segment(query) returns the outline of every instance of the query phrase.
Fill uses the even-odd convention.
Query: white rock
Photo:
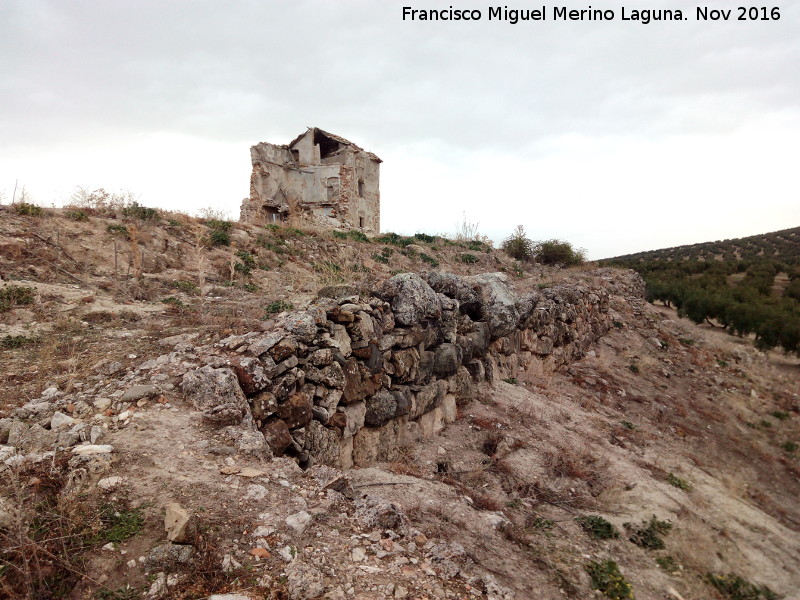
[[[92,403],[99,410],[104,410],[110,407],[112,403],[111,399],[107,398],[99,398]]]
[[[95,445],[90,444],[86,445],[77,446],[71,450],[73,454],[82,455],[94,455],[98,454],[111,453],[113,450],[113,446],[109,445]]]
[[[268,494],[267,490],[264,486],[257,484],[252,484],[247,486],[245,495],[245,499],[254,500],[261,500],[265,498]]]
[[[351,558],[353,562],[361,562],[367,559],[366,553],[363,548],[359,547],[355,547],[351,552]]]
[[[121,484],[124,478],[120,476],[112,476],[110,477],[104,478],[98,481],[97,486],[104,490],[110,490],[115,488]]]
[[[284,519],[287,524],[299,534],[303,533],[312,519],[312,516],[307,512],[302,510]]]
[[[51,419],[50,424],[51,430],[56,430],[60,428],[70,427],[79,421],[70,416],[60,412],[61,411],[56,411],[53,415]]]

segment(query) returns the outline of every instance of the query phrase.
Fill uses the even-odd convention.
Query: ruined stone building
[[[287,145],[277,145],[263,142],[251,147],[252,173],[250,183],[250,197],[242,203],[240,220],[259,224],[278,223],[284,221],[297,225],[310,225],[342,230],[358,229],[366,233],[380,233],[380,208],[379,171],[381,160],[375,154],[365,151],[350,141],[317,128],[310,128]]]

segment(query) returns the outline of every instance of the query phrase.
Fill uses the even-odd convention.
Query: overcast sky
[[[738,21],[733,2],[592,1],[592,7],[614,9],[615,21],[553,22],[552,7],[587,8],[589,4],[545,4],[548,21],[511,23],[487,20],[491,2],[363,0],[288,1],[266,0],[0,0],[0,189],[9,203],[17,180],[39,204],[62,203],[77,186],[133,191],[144,205],[195,212],[204,207],[224,209],[237,218],[240,201],[249,193],[249,146],[261,141],[285,144],[311,125],[344,136],[381,157],[382,230],[404,233],[449,233],[465,218],[497,241],[522,224],[533,239],[563,238],[587,249],[592,258],[771,231],[800,225],[800,2],[780,3],[780,21]],[[403,22],[402,5],[418,9],[457,7],[481,9],[484,18],[477,22]],[[643,24],[621,20],[621,8],[682,8],[686,21]],[[697,22],[695,7],[734,8],[730,21]],[[508,8],[534,8],[542,4],[508,2]]]

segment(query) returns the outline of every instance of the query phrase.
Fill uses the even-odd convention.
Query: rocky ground
[[[0,597],[17,598],[470,598],[742,598],[800,598],[800,409],[798,360],[755,351],[748,342],[697,326],[611,288],[612,329],[580,359],[554,373],[531,371],[481,386],[458,406],[458,418],[437,436],[406,447],[397,461],[343,471],[320,465],[303,471],[292,458],[264,458],[210,426],[170,379],[144,381],[143,376],[162,355],[178,366],[188,351],[255,328],[289,304],[302,308],[321,286],[352,280],[364,288],[397,271],[431,268],[425,254],[442,269],[463,274],[501,270],[514,274],[519,291],[556,282],[598,280],[593,270],[524,269],[499,253],[423,239],[405,246],[336,238],[328,234],[233,227],[231,247],[208,246],[208,224],[182,217],[145,222],[106,212],[75,221],[64,212],[34,216],[0,213],[1,285],[35,289],[29,304],[22,296],[1,314],[0,444],[3,478],[0,504]],[[138,229],[137,247],[116,237],[109,224]],[[256,266],[242,269],[244,252]]]

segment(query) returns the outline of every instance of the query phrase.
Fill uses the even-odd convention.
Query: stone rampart
[[[641,297],[644,285],[634,272],[605,270],[593,277],[602,285],[558,285],[520,295],[515,293],[506,274],[492,273],[464,277],[438,272],[400,274],[388,280],[370,295],[360,296],[344,286],[327,289],[308,309],[280,315],[267,330],[232,336],[203,351],[205,364],[185,372],[179,386],[207,421],[239,433],[239,445],[258,447],[265,440],[274,455],[295,455],[302,465],[321,463],[344,468],[397,458],[401,446],[434,434],[456,418],[458,401],[467,397],[476,383],[502,378],[533,380],[579,357],[610,328],[608,288],[622,288]]]

